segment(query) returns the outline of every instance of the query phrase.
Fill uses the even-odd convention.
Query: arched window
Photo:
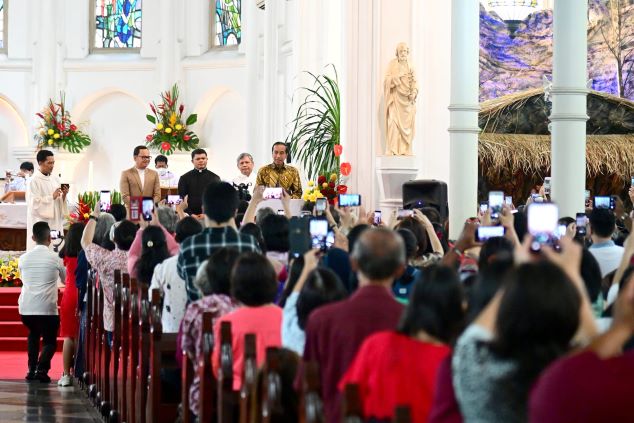
[[[242,0],[212,0],[211,29],[212,45],[218,47],[237,46],[241,41],[241,4]]]
[[[0,0],[0,53],[7,53],[7,38],[8,30],[7,32],[8,20],[8,13],[7,8],[8,4],[8,0]]]
[[[140,50],[142,37],[142,0],[92,0],[92,12],[90,35],[91,33],[91,51],[96,52],[110,51],[127,52],[137,52]]]

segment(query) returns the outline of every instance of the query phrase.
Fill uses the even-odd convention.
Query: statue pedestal
[[[376,167],[379,180],[379,208],[384,214],[383,220],[387,221],[388,217],[393,210],[402,207],[402,186],[405,182],[416,179],[418,172],[418,164],[415,156],[380,156],[376,158]]]

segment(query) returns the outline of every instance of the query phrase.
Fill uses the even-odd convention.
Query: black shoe
[[[25,379],[25,380],[29,382],[33,381],[37,381],[38,379],[35,372],[31,371],[30,371],[26,374]]]
[[[42,383],[50,383],[51,381],[51,379],[46,372],[37,371],[35,375],[36,379],[40,381]]]

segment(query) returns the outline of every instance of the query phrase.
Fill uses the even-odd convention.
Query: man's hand
[[[413,218],[422,224],[425,228],[429,229],[430,227],[433,231],[433,225],[427,216],[418,209],[414,209],[413,212]]]
[[[263,193],[265,189],[265,187],[260,185],[255,187],[254,188],[251,202],[252,201],[254,201],[257,203],[263,201]]]
[[[59,198],[62,194],[63,192],[61,188],[56,188],[52,195],[54,200],[55,199]]]
[[[338,248],[343,250],[347,252],[349,252],[349,242],[348,238],[338,229],[336,227],[334,231],[335,235],[335,240],[333,246],[334,248]]]
[[[570,239],[565,237],[558,240],[562,251],[559,253],[555,252],[554,249],[548,246],[542,246],[542,252],[547,259],[559,267],[575,282],[579,281],[583,282],[580,275],[580,271],[582,254],[582,246]]]
[[[62,199],[65,200],[67,195],[69,191],[69,186],[67,185],[63,185],[61,189],[61,191]]]
[[[499,220],[500,224],[508,230],[509,228],[513,228],[514,226],[514,215],[511,211],[511,207],[504,205],[506,206],[503,206],[502,210],[499,215]]]
[[[476,241],[476,232],[478,225],[473,222],[467,221],[464,226],[461,234],[454,246],[454,247],[462,252],[479,245]]]
[[[92,211],[92,215],[97,218],[99,217],[101,212],[99,204],[96,204],[94,210]]]
[[[314,249],[307,251],[304,255],[304,265],[302,273],[306,274],[318,267],[321,252],[320,249]]]

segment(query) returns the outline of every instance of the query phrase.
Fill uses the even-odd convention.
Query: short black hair
[[[429,237],[425,228],[421,222],[417,220],[412,217],[405,217],[397,224],[396,229],[409,229],[415,236],[417,240],[417,246],[416,257],[419,257],[429,252],[429,248],[431,244],[429,241]]]
[[[514,246],[506,237],[493,237],[486,240],[483,245],[479,254],[478,267],[479,271],[483,270],[494,261],[509,261],[512,263],[514,260]]]
[[[168,162],[168,160],[166,156],[162,155],[157,155],[154,161],[155,165],[159,162],[161,162],[167,164]]]
[[[271,303],[275,300],[278,286],[276,274],[269,260],[260,254],[248,252],[241,255],[238,259],[233,269],[231,280],[232,296],[246,306],[255,307]]]
[[[616,223],[616,219],[613,211],[609,209],[598,208],[594,208],[590,214],[589,220],[592,233],[605,238],[610,237],[614,232]]]
[[[240,233],[247,234],[253,236],[256,240],[262,252],[266,252],[266,248],[260,227],[256,224],[251,222],[240,227]]]
[[[207,152],[204,149],[200,148],[196,148],[198,149],[194,149],[191,153],[191,159],[193,160],[196,155],[203,154],[206,156],[207,156]]]
[[[236,249],[230,248],[222,248],[217,250],[211,255],[207,261],[206,270],[208,285],[211,292],[204,294],[207,295],[216,294],[231,295],[231,276],[232,270],[240,254]]]
[[[46,161],[48,157],[53,156],[55,155],[50,151],[48,150],[41,150],[37,152],[36,159],[38,164],[42,163]]]
[[[110,209],[109,212],[114,218],[116,222],[119,222],[123,220],[127,217],[127,211],[124,205],[122,204],[112,204]]]
[[[238,193],[232,185],[226,182],[216,182],[208,185],[205,190],[203,196],[203,204],[205,215],[210,219],[218,223],[226,222],[235,216],[239,202]]]
[[[147,146],[141,145],[139,145],[135,147],[133,151],[133,156],[138,156],[140,152],[140,150],[144,149],[148,149],[149,150]]]
[[[285,146],[285,152],[288,153],[288,145],[286,143],[277,141],[279,142],[275,142],[272,146],[271,152],[273,152],[275,147],[275,146],[280,145]]]
[[[289,220],[284,216],[272,214],[265,217],[262,222],[259,222],[260,227],[262,232],[262,236],[266,247],[266,251],[289,252]]]
[[[33,236],[36,243],[40,244],[45,242],[49,240],[50,234],[50,228],[47,222],[43,221],[39,221],[41,222],[36,222],[33,226]]]
[[[329,269],[322,267],[318,267],[310,272],[301,290],[296,304],[298,324],[301,330],[305,330],[310,313],[314,310],[326,304],[337,301],[342,300],[347,297],[347,292],[336,273]]]
[[[114,234],[114,241],[116,245],[120,250],[127,251],[129,250],[133,242],[137,232],[138,228],[134,223],[128,220],[122,220],[119,224],[115,229]]]
[[[22,163],[21,162],[20,169],[23,170],[24,170],[32,172],[34,171],[34,166],[32,162],[27,161]]]
[[[400,235],[403,240],[405,246],[406,256],[409,260],[415,257],[418,246],[417,245],[417,241],[416,237],[412,231],[406,228],[402,228],[395,231]]]
[[[181,243],[186,239],[191,236],[200,233],[203,229],[201,224],[194,217],[188,216],[177,222],[175,229],[175,238],[176,242]]]

